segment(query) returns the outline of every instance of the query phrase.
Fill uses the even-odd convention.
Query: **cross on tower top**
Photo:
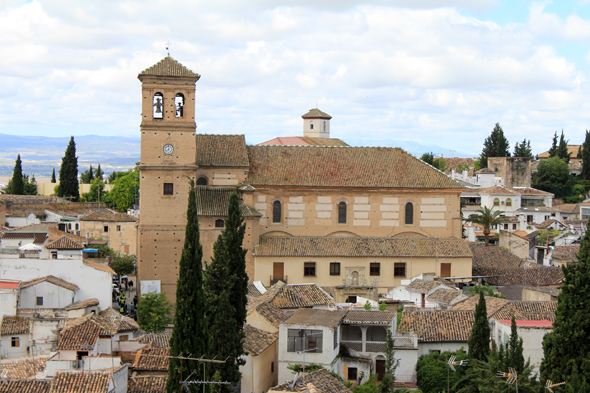
[[[166,44],[166,47],[167,55],[170,56],[170,53],[169,48],[171,44],[169,41],[169,39]]]

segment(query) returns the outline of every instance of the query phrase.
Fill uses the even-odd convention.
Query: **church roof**
[[[228,209],[229,199],[232,192],[235,192],[235,189],[226,187],[217,187],[197,186],[196,189],[197,215],[202,216],[211,216],[226,217],[228,214]],[[242,216],[247,217],[255,216],[260,217],[260,213],[250,206],[240,201],[240,209],[242,213]]]
[[[155,76],[162,76],[185,77],[200,79],[200,75],[187,68],[179,62],[171,57],[167,56],[157,63],[141,72],[138,76],[144,76],[148,75]]]
[[[324,112],[316,108],[314,108],[309,110],[306,114],[302,115],[302,118],[314,118],[331,119],[332,117]]]
[[[274,145],[291,146],[350,146],[341,140],[336,138],[324,138],[303,136],[303,137],[295,136],[297,137],[277,137],[265,142],[260,143],[257,145],[265,145],[270,146]]]
[[[246,149],[246,144],[244,135],[208,135],[196,134],[196,149],[197,165],[202,166],[240,167],[246,167],[249,165],[248,160],[248,153]]]

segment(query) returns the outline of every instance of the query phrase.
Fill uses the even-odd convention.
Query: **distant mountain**
[[[58,173],[62,158],[70,139],[69,137],[24,136],[0,134],[0,176],[12,176],[16,158],[19,153],[23,164],[23,173],[37,177],[50,177],[53,169]],[[74,137],[78,159],[79,172],[86,170],[91,163],[95,169],[99,162],[102,170],[106,173],[130,169],[134,167],[140,156],[140,138],[109,136],[86,135]]]

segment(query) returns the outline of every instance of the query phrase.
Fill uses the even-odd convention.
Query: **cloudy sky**
[[[0,0],[0,134],[60,136],[96,134],[139,137],[140,87],[137,74],[166,56],[166,41],[170,41],[170,55],[203,77],[197,82],[197,124],[199,133],[245,134],[249,143],[258,143],[279,136],[301,135],[303,114],[315,106],[332,115],[332,136],[358,146],[439,146],[446,156],[457,153],[479,154],[484,139],[499,121],[513,147],[515,142],[530,138],[535,154],[548,149],[554,132],[564,130],[571,144],[580,144],[590,123],[590,0],[529,1],[525,0],[337,0],[93,1],[61,0],[25,1]]]

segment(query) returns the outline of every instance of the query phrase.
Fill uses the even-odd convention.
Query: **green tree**
[[[563,160],[556,156],[555,156],[545,160],[541,160],[538,167],[537,172],[534,173],[532,182],[534,188],[540,189],[554,194],[556,198],[561,198],[569,196],[572,194],[572,188],[568,164]]]
[[[379,305],[379,311],[386,311],[387,309],[387,304],[385,302],[381,302]]]
[[[395,377],[395,371],[398,365],[395,358],[395,343],[392,334],[391,330],[388,326],[387,331],[386,346],[385,357],[386,355],[385,369],[385,374],[381,383],[380,388],[381,393],[394,393]]]
[[[433,352],[428,355],[421,355],[416,365],[417,384],[424,393],[435,393],[446,392],[447,388],[447,364],[448,360],[451,356],[455,356],[457,361],[469,359],[467,353],[462,349],[455,352],[443,352],[442,354],[438,352]],[[456,372],[450,371],[449,376],[451,391],[457,391],[454,387],[463,377],[466,371],[466,367],[456,367]]]
[[[94,171],[91,164],[90,163],[89,169],[83,172],[82,173],[80,176],[80,183],[85,184],[91,184],[92,180],[94,180],[95,176],[94,175]]]
[[[505,296],[501,294],[496,292],[493,287],[492,287],[488,285],[490,284],[486,283],[483,285],[478,285],[470,286],[469,288],[469,292],[473,295],[478,295],[483,292],[484,296],[485,296],[501,298],[506,298]]]
[[[16,161],[13,172],[13,176],[8,186],[9,191],[5,191],[10,194],[17,195],[24,195],[23,173],[22,172],[22,162],[19,153]]]
[[[446,162],[442,156],[434,160],[433,165],[436,168],[442,172],[444,172],[447,168]]]
[[[66,198],[70,198],[74,200],[78,200],[80,196],[79,193],[79,186],[77,177],[78,175],[78,167],[74,137],[72,136],[63,157],[59,175],[59,182],[60,180],[59,189],[60,195]]]
[[[569,151],[568,146],[569,141],[565,141],[563,129],[562,131],[559,144],[557,148],[557,153],[556,155],[567,163],[569,162],[571,154]]]
[[[226,359],[226,363],[216,366],[224,380],[236,383],[242,378],[238,366],[245,364],[242,357],[245,353],[243,346],[244,335],[243,327],[246,320],[247,290],[248,279],[245,258],[247,251],[242,246],[245,233],[245,225],[242,218],[238,195],[234,192],[230,196],[228,210],[228,216],[225,222],[225,228],[219,236],[214,245],[212,260],[205,273],[205,290],[207,297],[207,316],[209,323],[209,346],[210,352]],[[221,390],[227,392],[231,390],[229,386],[224,385]]]
[[[542,381],[549,379],[555,382],[568,382],[561,391],[574,392],[590,392],[590,341],[587,336],[590,331],[590,286],[590,226],[587,226],[586,232],[581,241],[577,264],[562,265],[562,269],[564,278],[558,300],[552,332],[545,335],[543,341],[544,357],[540,368]]]
[[[433,162],[434,162],[435,157],[433,152],[429,152],[431,153],[425,153],[419,158],[426,163],[431,165],[434,166]]]
[[[371,305],[370,301],[368,300],[367,300],[364,306],[364,309],[367,311],[371,311],[372,306]]]
[[[490,229],[494,226],[508,221],[508,218],[501,216],[504,212],[499,210],[494,211],[486,206],[484,206],[477,210],[477,214],[471,214],[465,221],[481,225],[483,227],[483,231],[485,239],[485,246],[489,246]]]
[[[172,313],[172,307],[166,297],[165,293],[148,293],[146,294],[142,294],[138,302],[137,311],[138,323],[142,329],[148,333],[162,333],[165,329],[172,319],[169,315]]]
[[[104,202],[108,200],[108,193],[105,189],[105,185],[101,178],[96,178],[91,182],[91,186],[89,192],[83,193],[81,199],[82,201],[91,202],[99,201]]]
[[[511,333],[507,350],[505,358],[505,368],[510,367],[514,368],[517,372],[517,375],[521,375],[525,371],[525,367],[529,367],[527,363],[526,365],[523,353],[523,339],[518,336],[517,326],[514,314],[512,315],[511,322]]]
[[[53,168],[51,180],[51,183],[55,183],[54,184],[56,183],[55,168]]]
[[[100,165],[100,163],[98,163],[98,166],[95,172],[94,176],[95,180],[97,178],[102,180],[103,178],[104,173],[101,168]]]
[[[488,157],[509,157],[510,155],[509,149],[510,145],[508,141],[504,135],[503,130],[497,122],[489,137],[485,139],[481,155],[480,156],[479,163],[481,168],[484,168],[488,166]]]
[[[532,159],[533,158],[532,149],[530,143],[530,139],[528,142],[526,138],[520,143],[516,142],[514,149],[513,157],[527,157]]]
[[[176,295],[176,308],[174,316],[174,325],[170,341],[170,353],[173,357],[169,359],[168,377],[166,387],[168,393],[180,392],[181,373],[185,378],[193,373],[195,379],[206,379],[201,364],[195,361],[181,361],[175,357],[182,355],[198,358],[208,355],[207,340],[208,334],[205,313],[206,300],[203,288],[202,251],[199,233],[199,226],[196,207],[196,192],[194,183],[191,179],[188,199],[187,216],[187,223],[185,233],[185,240],[179,264],[179,268]]]
[[[549,154],[549,158],[551,158],[557,156],[558,150],[558,138],[557,133],[556,131],[552,140],[552,145],[548,152]]]
[[[585,181],[590,181],[590,134],[588,130],[586,130],[584,142],[582,146],[582,176]]]
[[[113,260],[111,266],[112,268],[118,276],[123,276],[131,274],[135,272],[136,268],[136,257],[132,255],[126,254],[121,254],[117,252],[113,257]]]
[[[579,147],[576,157],[577,159],[581,159],[583,158],[582,147],[583,146],[579,146]]]
[[[487,310],[485,298],[481,291],[479,301],[475,310],[474,321],[472,327],[471,335],[468,340],[468,349],[469,358],[485,362],[490,353],[490,328],[487,316]]]
[[[23,175],[23,182],[24,194],[27,195],[37,195],[37,183],[35,177],[33,176],[29,179],[29,175]]]
[[[125,211],[131,208],[136,201],[136,197],[139,191],[139,172],[137,166],[133,171],[125,172],[120,172],[116,175],[116,179],[111,183],[113,186],[111,190],[108,194],[108,198],[105,198],[105,201],[116,207],[120,211]]]

